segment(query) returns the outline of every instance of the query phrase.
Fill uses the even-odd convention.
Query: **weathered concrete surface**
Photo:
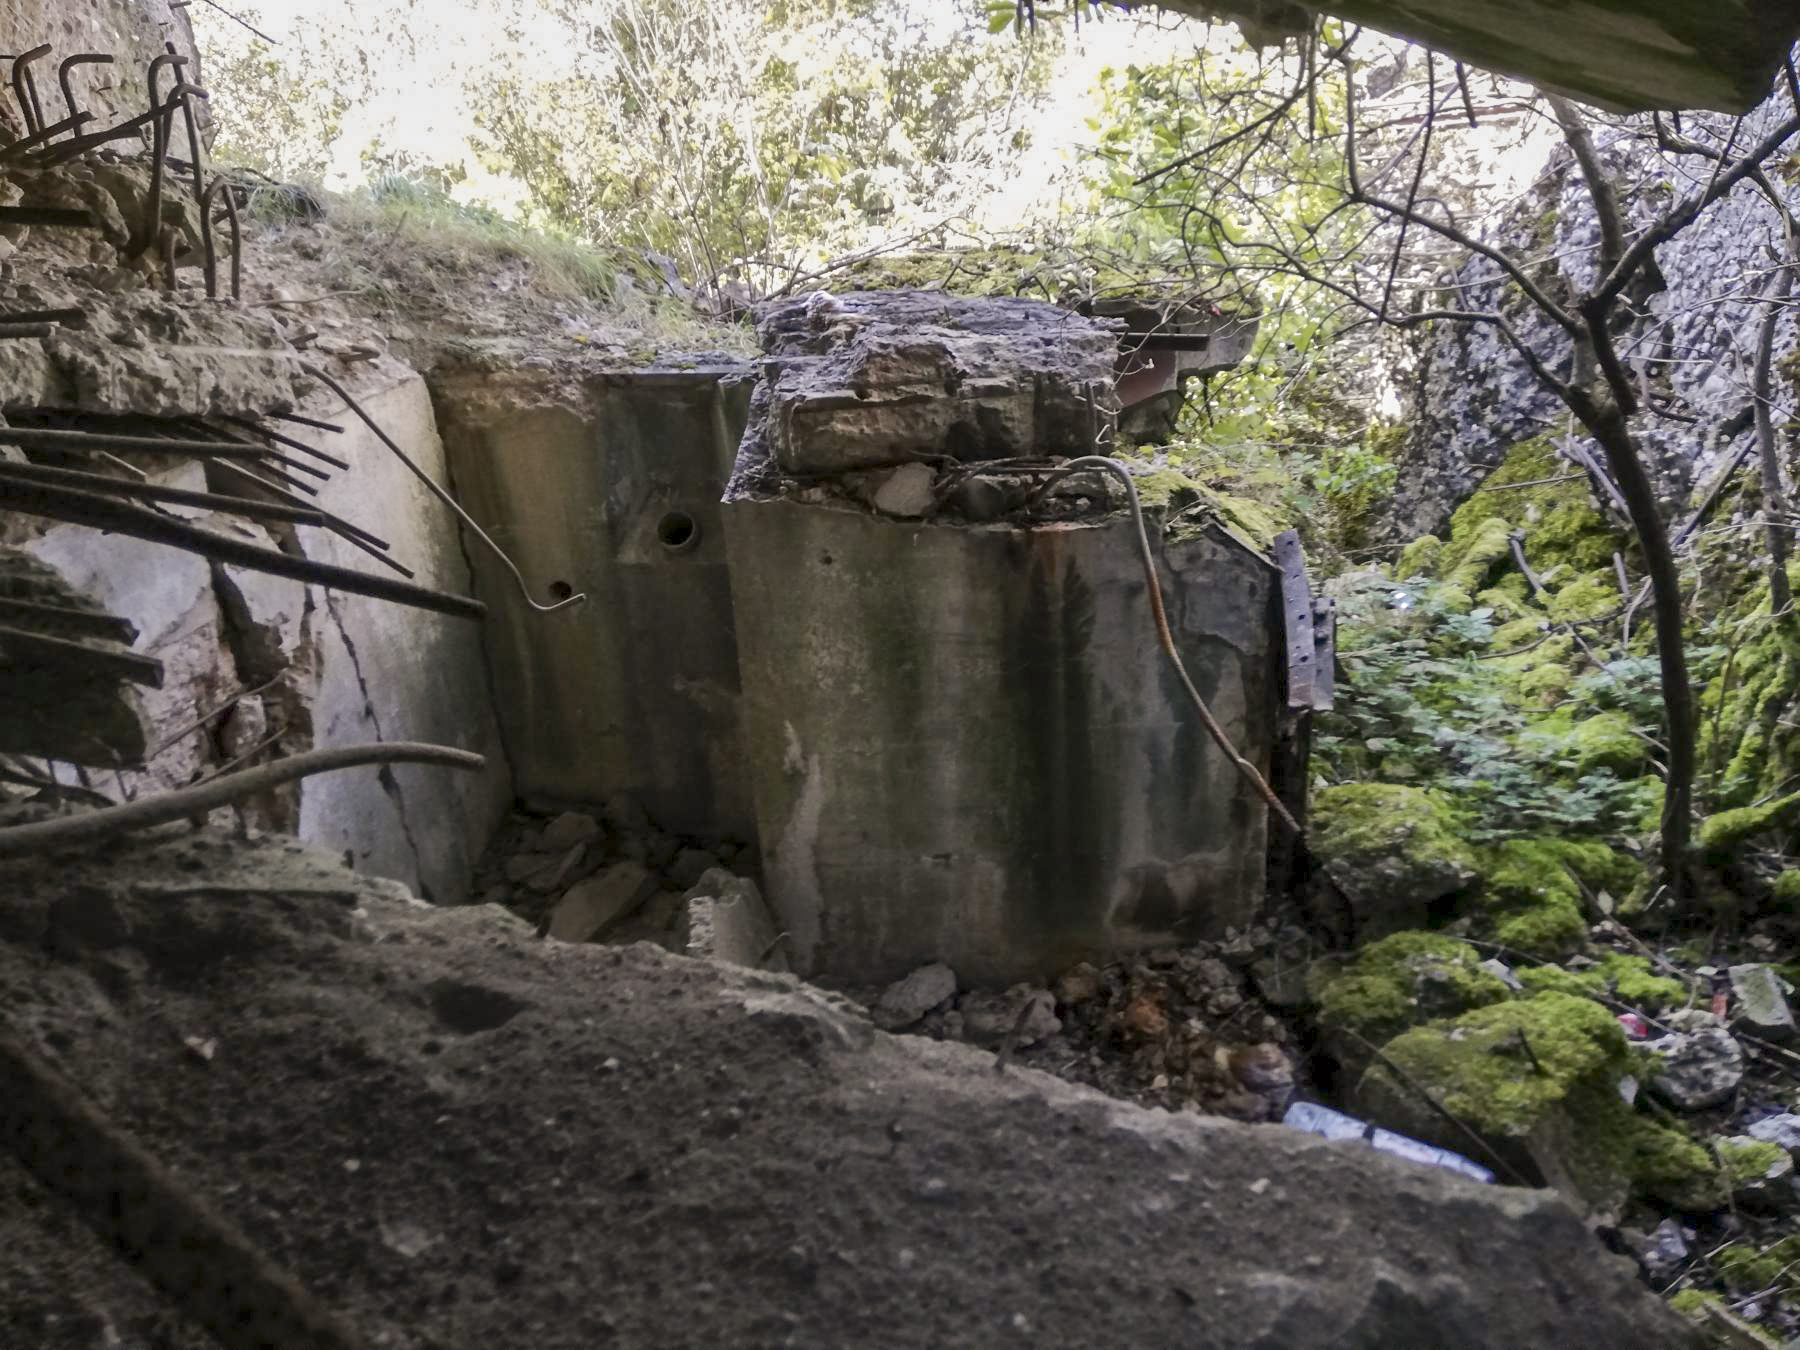
[[[1320,12],[1430,45],[1459,59],[1597,104],[1625,110],[1704,108],[1741,113],[1761,99],[1800,29],[1800,15],[1787,0],[1728,0],[1700,5],[1691,0],[1331,0],[1301,5],[1283,0],[1157,0],[1162,9],[1239,21],[1252,41],[1266,42],[1312,31]]]
[[[389,1350],[635,1347],[1190,1347],[1194,1350],[1519,1350],[1520,1346],[1684,1350],[1696,1340],[1552,1193],[1492,1187],[1302,1132],[1132,1107],[963,1046],[877,1033],[855,1007],[790,978],[677,958],[643,944],[624,950],[546,942],[490,906],[422,911],[272,844],[246,851],[211,833],[0,871],[0,993],[19,1036],[368,1340]],[[205,1344],[155,1324],[156,1301],[121,1279],[60,1202],[33,1185],[0,1207],[0,1344],[21,1348],[132,1343]],[[46,944],[51,915],[73,894],[107,908],[106,942]],[[183,1048],[184,1035],[212,1041],[208,1060]]]
[[[144,66],[170,42],[191,62],[183,73],[192,81],[204,83],[186,9],[172,6],[165,0],[0,0],[0,52],[16,55],[48,41],[54,50],[33,67],[45,116],[52,123],[67,116],[55,71],[59,61],[77,52],[99,52],[116,56],[117,65],[82,65],[71,71],[71,84],[84,109],[95,114],[95,128],[144,111],[147,97],[143,78]],[[15,132],[18,112],[10,95],[0,99],[0,126]]]
[[[1265,809],[1202,729],[1158,650],[1130,520],[1028,529],[912,525],[842,507],[753,498],[725,506],[745,694],[746,734],[770,901],[801,968],[872,985],[941,959],[972,983],[1009,982],[1124,950],[1217,936],[1251,918],[1263,894]],[[1267,564],[1211,529],[1157,547],[1172,625],[1198,687],[1250,760],[1267,764],[1278,684],[1274,574]]]
[[[589,600],[578,607],[545,616],[526,608],[510,575],[485,551],[471,551],[478,594],[490,607],[487,638],[499,713],[520,794],[596,802],[621,791],[633,794],[662,828],[695,837],[751,839],[753,827],[739,725],[737,653],[719,501],[742,426],[747,390],[736,383],[743,366],[705,370],[624,372],[569,387],[518,372],[510,379],[448,371],[432,377],[456,489],[466,509],[518,563],[539,601],[581,591]]]
[[[682,899],[686,932],[685,955],[699,959],[721,961],[749,969],[765,969],[784,972],[789,968],[775,927],[755,881],[716,867],[701,877]]]
[[[761,364],[771,410],[762,428],[763,443],[779,469],[790,474],[832,474],[935,455],[966,461],[1078,453],[1093,443],[1093,429],[1110,427],[1117,402],[1111,390],[1122,324],[1091,320],[1043,302],[1010,297],[967,298],[929,291],[887,291],[775,301],[758,312],[758,334],[769,357]]]
[[[484,660],[482,624],[355,595],[320,592],[314,609],[319,643],[318,685],[310,703],[315,743],[322,746],[370,740],[412,740],[452,745],[486,755],[489,768],[481,774],[447,772],[431,766],[407,765],[314,777],[301,788],[299,830],[301,839],[354,857],[359,868],[404,882],[439,903],[465,900],[470,872],[511,798],[510,779]],[[317,442],[354,466],[322,485],[317,504],[380,533],[423,585],[465,594],[471,590],[470,570],[454,517],[334,396],[322,395],[305,404],[309,415],[347,427],[345,434],[311,433]],[[423,379],[406,367],[384,363],[376,369],[361,365],[352,392],[384,430],[437,482],[447,481],[444,453]],[[314,559],[364,569],[378,565],[336,535],[310,530],[305,552]]]
[[[145,290],[101,297],[88,290],[47,280],[0,286],[0,306],[11,312],[76,306],[87,313],[81,326],[62,326],[46,339],[13,339],[0,344],[0,407],[77,409],[92,414],[163,416],[253,415],[294,406],[295,355],[278,326],[264,313],[209,303],[191,290],[180,296]]]

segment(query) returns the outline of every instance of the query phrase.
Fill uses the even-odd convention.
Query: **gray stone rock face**
[[[758,312],[758,331],[766,353],[763,387],[757,396],[769,415],[751,417],[765,429],[746,440],[739,475],[769,459],[789,474],[827,474],[876,467],[932,455],[967,461],[1082,453],[1092,446],[1091,433],[1111,428],[1118,408],[1112,389],[1121,323],[1089,319],[1041,302],[1008,297],[966,298],[935,292],[898,291],[812,296],[772,303]]]
[[[1767,272],[1765,246],[1782,237],[1777,214],[1754,186],[1744,182],[1655,254],[1666,290],[1639,297],[1644,316],[1625,331],[1619,344],[1660,400],[1692,422],[1638,415],[1632,427],[1662,496],[1673,506],[1752,439],[1749,380],[1761,313],[1758,279]],[[1441,324],[1423,346],[1409,437],[1388,519],[1389,533],[1399,541],[1440,530],[1451,512],[1518,442],[1545,435],[1604,461],[1598,446],[1579,433],[1567,439],[1568,413],[1491,325]],[[1558,148],[1545,175],[1487,241],[1516,257],[1554,258],[1552,284],[1590,285],[1600,232],[1590,199],[1568,152]],[[1596,130],[1603,159],[1621,181],[1671,181],[1680,193],[1694,190],[1683,164],[1654,150],[1651,136],[1629,125],[1624,132]],[[1559,329],[1528,305],[1517,304],[1507,311],[1519,335],[1558,372],[1568,371],[1569,345]],[[1477,311],[1498,310],[1503,292],[1495,265],[1479,259],[1462,267],[1459,307]],[[1735,143],[1746,147],[1765,134],[1786,110],[1786,94],[1749,114]],[[1642,226],[1667,196],[1654,192],[1637,195],[1627,232]],[[1794,349],[1794,326],[1787,321],[1777,326],[1777,360]],[[1777,189],[1799,204],[1800,191],[1776,174]],[[1722,142],[1730,119],[1720,119],[1717,128]],[[1742,276],[1746,284],[1720,284]]]
[[[1800,1153],[1800,1115],[1782,1113],[1751,1123],[1746,1132],[1750,1138],[1759,1141],[1777,1143],[1791,1154]]]
[[[881,995],[873,1011],[876,1024],[884,1029],[897,1030],[914,1024],[935,1008],[953,998],[957,989],[957,980],[954,972],[945,964],[938,962],[921,967],[888,987]]]
[[[1744,1072],[1744,1054],[1729,1032],[1707,1014],[1699,1015],[1711,1024],[1698,1024],[1647,1043],[1647,1047],[1658,1059],[1658,1069],[1649,1086],[1656,1095],[1678,1110],[1695,1111],[1716,1105],[1728,1099],[1742,1080]],[[1690,1013],[1689,1022],[1700,1023]]]

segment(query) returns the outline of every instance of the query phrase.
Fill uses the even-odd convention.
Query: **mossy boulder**
[[[1444,547],[1442,540],[1432,535],[1426,535],[1415,539],[1403,548],[1395,564],[1394,574],[1397,579],[1403,580],[1434,575]]]
[[[1510,840],[1486,852],[1482,868],[1487,883],[1482,905],[1486,930],[1495,942],[1515,952],[1542,960],[1560,961],[1584,948],[1587,940],[1587,924],[1582,912],[1582,893],[1572,866],[1582,845],[1559,839]]]
[[[1703,821],[1697,835],[1700,844],[1707,849],[1728,850],[1750,837],[1778,828],[1790,828],[1800,816],[1800,793],[1794,793],[1762,804],[1718,812]]]
[[[1735,1202],[1754,1207],[1773,1205],[1793,1197],[1794,1160],[1781,1145],[1744,1136],[1731,1136],[1716,1140],[1714,1146],[1728,1187]]]
[[[1376,937],[1423,925],[1433,904],[1471,885],[1479,875],[1477,854],[1461,836],[1460,820],[1446,802],[1431,790],[1395,784],[1342,784],[1323,789],[1314,796],[1312,807],[1312,849],[1350,904],[1359,938]]]
[[[1308,974],[1308,991],[1318,1010],[1318,1024],[1328,1052],[1342,1065],[1359,1069],[1369,1061],[1365,1042],[1378,1048],[1408,1028],[1508,1000],[1510,988],[1497,976],[1480,968],[1481,956],[1470,944],[1441,934],[1409,931],[1391,935],[1361,949],[1349,963],[1331,957],[1314,963]]]
[[[1504,518],[1488,517],[1459,538],[1455,533],[1439,560],[1440,575],[1444,582],[1471,595],[1485,588],[1491,576],[1511,553],[1511,526]]]
[[[1771,889],[1772,896],[1778,907],[1790,911],[1800,906],[1800,869],[1788,869],[1775,876]]]
[[[1676,1207],[1709,1209],[1723,1202],[1724,1191],[1716,1163],[1688,1137],[1638,1115],[1621,1097],[1620,1082],[1638,1070],[1634,1057],[1613,1014],[1588,998],[1549,991],[1530,998],[1499,1003],[1407,1031],[1384,1047],[1385,1064],[1373,1063],[1361,1076],[1354,1093],[1356,1107],[1370,1119],[1446,1147],[1471,1153],[1471,1139],[1420,1098],[1423,1093],[1485,1143],[1486,1151],[1526,1175],[1535,1173],[1594,1213],[1615,1214],[1633,1194],[1651,1196]]]

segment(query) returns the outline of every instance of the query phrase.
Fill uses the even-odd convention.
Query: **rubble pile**
[[[1139,958],[1100,966],[1079,962],[1046,986],[1020,984],[1000,993],[960,989],[954,972],[941,963],[920,968],[876,995],[859,990],[882,1028],[979,1045],[1011,1060],[1140,1104],[1252,1122],[1278,1121],[1303,1085],[1301,1035],[1263,990],[1278,987],[1275,935],[1259,927],[1228,941],[1153,951]]]
[[[514,811],[477,868],[473,892],[483,903],[504,906],[536,926],[538,934],[570,942],[602,942],[621,945],[647,940],[672,953],[712,957],[748,967],[782,971],[789,969],[782,934],[777,931],[753,877],[759,865],[755,848],[727,840],[687,841],[657,827],[635,797],[621,792],[587,811],[550,805]]]

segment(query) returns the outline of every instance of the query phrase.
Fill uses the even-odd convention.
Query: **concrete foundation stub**
[[[1219,935],[1250,920],[1261,902],[1266,848],[1265,809],[1204,731],[1157,646],[1135,536],[1125,515],[1091,525],[1037,527],[918,525],[839,506],[747,499],[725,506],[746,704],[746,739],[770,900],[801,970],[881,983],[937,959],[973,983],[1002,983],[1051,973],[1075,961]],[[1171,623],[1201,693],[1253,763],[1267,764],[1276,714],[1275,578],[1264,561],[1221,532],[1204,528],[1157,547]]]

